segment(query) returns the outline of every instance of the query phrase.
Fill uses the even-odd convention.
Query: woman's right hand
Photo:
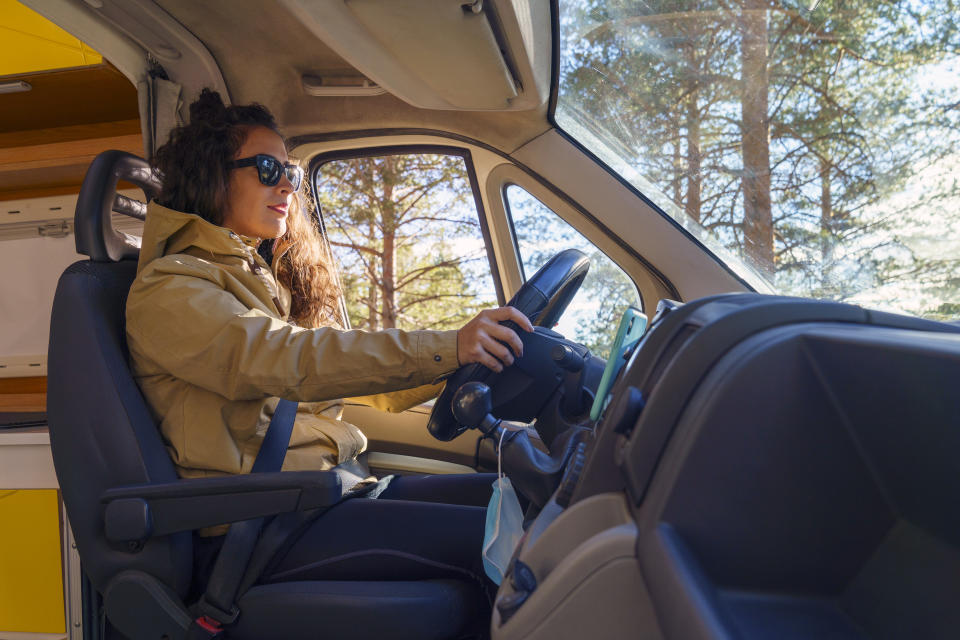
[[[459,330],[457,336],[457,357],[460,365],[479,363],[498,373],[514,362],[514,356],[518,357],[522,355],[523,345],[516,332],[500,323],[506,321],[511,321],[524,330],[529,332],[533,331],[533,325],[525,315],[514,307],[506,306],[482,311]]]

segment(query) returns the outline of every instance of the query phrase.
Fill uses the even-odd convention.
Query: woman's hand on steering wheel
[[[505,306],[482,311],[459,330],[457,336],[457,354],[460,365],[479,363],[498,373],[514,362],[514,356],[518,357],[522,355],[523,345],[517,333],[511,328],[499,323],[509,321],[527,332],[533,331],[533,326],[528,317],[514,307]]]

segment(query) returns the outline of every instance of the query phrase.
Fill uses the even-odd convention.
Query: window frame
[[[502,225],[510,234],[509,244],[500,243],[497,248],[503,253],[511,254],[517,266],[517,278],[524,274],[516,241],[516,234],[506,198],[506,189],[511,185],[519,186],[583,236],[624,272],[636,287],[642,305],[651,305],[661,298],[682,299],[676,287],[666,275],[595,216],[564,192],[512,159],[507,163],[501,163],[486,175],[485,194],[494,214],[495,224]],[[525,276],[514,286],[517,290],[525,281]]]
[[[580,235],[596,249],[621,270],[621,271],[629,280],[633,284],[641,310],[647,311],[648,305],[641,288],[634,277],[612,256],[591,238],[529,190],[527,187],[514,181],[506,181],[501,184],[501,195],[503,204],[521,275],[524,282],[528,279],[515,226],[514,217],[511,209],[507,191],[511,186],[519,188]]]
[[[537,170],[516,154],[525,148],[510,153],[468,136],[443,130],[396,127],[392,128],[347,130],[320,134],[304,134],[288,138],[286,142],[291,154],[304,159],[313,186],[315,165],[329,158],[363,155],[363,150],[423,149],[440,149],[445,153],[469,153],[472,161],[468,165],[480,183],[484,220],[488,224],[500,280],[499,284],[508,296],[517,291],[523,283],[520,274],[519,258],[513,245],[500,188],[503,183],[512,182],[524,188],[588,238],[629,275],[648,304],[664,298],[684,300],[681,290],[668,273],[678,267],[666,254],[655,259],[666,260],[662,267],[644,252],[643,245],[636,246],[615,231],[603,210],[595,214],[574,195],[543,173],[544,167]],[[711,282],[720,279],[718,291],[738,290],[736,283],[724,270],[709,273]],[[613,194],[620,201],[624,195],[630,200],[618,206],[632,207],[635,195],[630,191]],[[698,256],[696,261],[701,267],[712,269],[715,263],[711,258]],[[686,237],[671,239],[670,246],[688,249]],[[578,163],[590,160],[575,147],[571,145]],[[597,165],[591,165],[601,174],[600,179],[609,179],[609,172]],[[588,196],[592,206],[602,207],[592,194],[580,193],[580,197]],[[544,135],[554,135],[565,145],[570,145],[558,132],[551,130]],[[657,226],[655,232],[661,236],[667,229]],[[662,216],[650,210],[658,223]],[[679,268],[690,272],[686,261]],[[622,188],[615,180],[611,187]],[[699,273],[696,282],[703,281]]]
[[[464,161],[487,259],[498,304],[502,307],[506,302],[501,274],[496,260],[491,233],[488,224],[487,213],[482,200],[480,187],[472,156],[469,149],[444,145],[422,144],[410,144],[408,145],[383,145],[371,147],[347,148],[318,153],[311,158],[306,172],[310,182],[309,186],[313,204],[313,211],[318,221],[320,231],[328,250],[333,255],[330,245],[322,210],[318,200],[317,179],[323,165],[336,161],[379,156],[426,154],[456,156]],[[341,302],[343,317],[349,322],[346,307],[345,293],[341,294]]]

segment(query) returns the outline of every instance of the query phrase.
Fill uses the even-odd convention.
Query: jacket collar
[[[196,214],[180,212],[163,206],[152,200],[148,206],[138,265],[138,272],[152,261],[169,254],[181,253],[190,248],[196,248],[217,255],[232,255],[250,258],[258,243],[257,239],[239,235],[224,227],[212,224]]]

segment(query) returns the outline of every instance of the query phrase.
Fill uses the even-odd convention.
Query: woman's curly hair
[[[159,204],[178,211],[196,214],[214,224],[222,224],[230,178],[229,163],[235,159],[251,127],[263,126],[279,134],[275,119],[266,108],[258,104],[225,106],[219,94],[205,88],[198,99],[190,105],[190,122],[173,130],[167,143],[156,150],[151,162],[161,175],[162,187],[157,199]],[[324,324],[343,325],[339,302],[341,293],[330,253],[319,233],[315,222],[309,218],[298,193],[290,205],[286,233],[274,241],[272,266],[279,281],[292,292],[291,320],[302,326],[315,327]]]

